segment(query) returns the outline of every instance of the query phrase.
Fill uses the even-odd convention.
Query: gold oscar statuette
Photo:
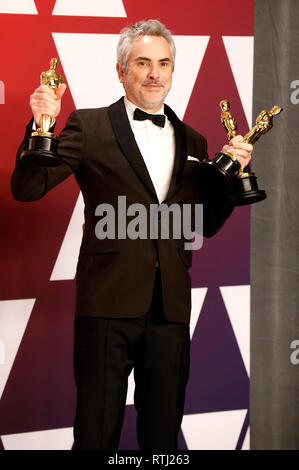
[[[223,125],[227,133],[227,139],[230,140],[237,135],[237,122],[230,112],[230,104],[228,100],[223,100],[220,102],[221,114],[221,122]]]
[[[212,161],[203,162],[201,171],[204,178],[213,177],[216,185],[223,193],[229,194],[229,199],[237,206],[245,205],[255,203],[267,198],[265,190],[259,190],[257,183],[257,179],[254,173],[250,171],[241,171],[240,164],[235,156],[229,152],[219,152]],[[273,126],[273,117],[281,112],[282,108],[275,104],[270,111],[262,110],[256,119],[256,123],[248,133],[243,138],[241,142],[253,144],[257,142],[260,137],[268,132]],[[230,102],[227,100],[223,100],[219,103],[221,110],[221,122],[226,131],[228,142],[237,135],[237,122],[230,110]]]
[[[28,148],[22,152],[21,159],[27,162],[46,167],[59,166],[62,161],[57,153],[58,137],[49,131],[51,127],[53,118],[49,115],[43,114],[40,119],[39,125],[38,129],[31,134],[29,141]],[[63,77],[57,73],[58,58],[53,58],[50,62],[50,70],[41,73],[40,77],[41,85],[45,85],[52,89],[56,93],[63,81]]]
[[[266,192],[263,190],[259,190],[257,183],[255,173],[248,171],[243,172],[240,168],[235,180],[235,192],[232,197],[234,204],[240,206],[254,203],[266,199]],[[275,104],[270,111],[262,110],[256,119],[256,123],[248,133],[243,138],[241,142],[253,144],[257,142],[260,137],[268,132],[273,126],[273,117],[281,112],[282,108]],[[237,128],[237,124],[230,112],[228,117],[223,110],[221,103],[226,103],[226,107],[230,108],[229,100],[224,100],[219,103],[222,110],[221,117],[221,121],[226,130],[228,140],[235,136],[232,133],[232,123],[235,123],[235,129]]]

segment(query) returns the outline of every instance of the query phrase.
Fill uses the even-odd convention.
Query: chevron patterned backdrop
[[[152,1],[145,4],[137,0],[48,0],[0,0],[0,42],[1,58],[0,81],[1,158],[0,182],[1,202],[0,343],[0,449],[71,449],[75,399],[72,358],[74,291],[74,278],[83,225],[83,201],[73,178],[69,179],[40,201],[25,204],[14,201],[10,193],[10,181],[16,151],[30,117],[29,96],[38,85],[40,70],[48,70],[50,57],[57,56],[60,60],[59,72],[63,75],[68,85],[58,123],[58,132],[62,128],[68,115],[74,108],[106,106],[119,98],[123,93],[115,71],[117,37],[121,28],[140,19],[158,18],[174,33],[177,49],[177,60],[172,89],[166,101],[183,120],[208,138],[210,157],[225,144],[226,136],[220,123],[219,100],[229,98],[241,134],[247,132],[252,120],[253,44],[253,0],[229,1],[229,12],[221,0],[214,0],[213,7],[203,0],[180,0]],[[205,241],[202,249],[194,253],[192,270],[191,367],[186,399],[185,412],[179,437],[181,449],[248,449],[250,297],[249,272],[249,207],[237,208],[222,230],[213,238]],[[133,400],[134,382],[130,375],[125,419],[120,449],[137,449]]]

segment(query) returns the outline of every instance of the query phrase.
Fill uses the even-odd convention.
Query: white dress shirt
[[[156,125],[150,120],[138,121],[133,119],[133,117],[136,106],[125,97],[124,101],[130,124],[138,146],[147,168],[155,189],[160,203],[166,198],[173,170],[175,153],[175,145],[174,130],[172,125],[166,115],[165,126],[162,128]],[[153,114],[164,114],[164,104],[161,109]]]

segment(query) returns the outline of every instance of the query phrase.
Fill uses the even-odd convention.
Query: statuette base
[[[257,179],[254,173],[247,173],[240,173],[236,179],[235,177],[235,185],[234,194],[229,197],[230,201],[236,206],[242,206],[251,204],[259,202],[267,198],[266,192],[263,190],[259,190],[257,183]]]
[[[61,165],[62,160],[57,153],[57,149],[58,139],[54,134],[48,133],[45,136],[45,132],[39,134],[40,130],[35,133],[29,139],[29,145],[28,149],[24,150],[21,155],[21,160],[34,165],[45,167],[55,167]]]

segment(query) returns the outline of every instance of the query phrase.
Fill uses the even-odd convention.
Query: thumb
[[[63,84],[60,85],[56,93],[56,99],[60,100],[65,92],[65,91],[67,87],[67,85],[63,83]]]

